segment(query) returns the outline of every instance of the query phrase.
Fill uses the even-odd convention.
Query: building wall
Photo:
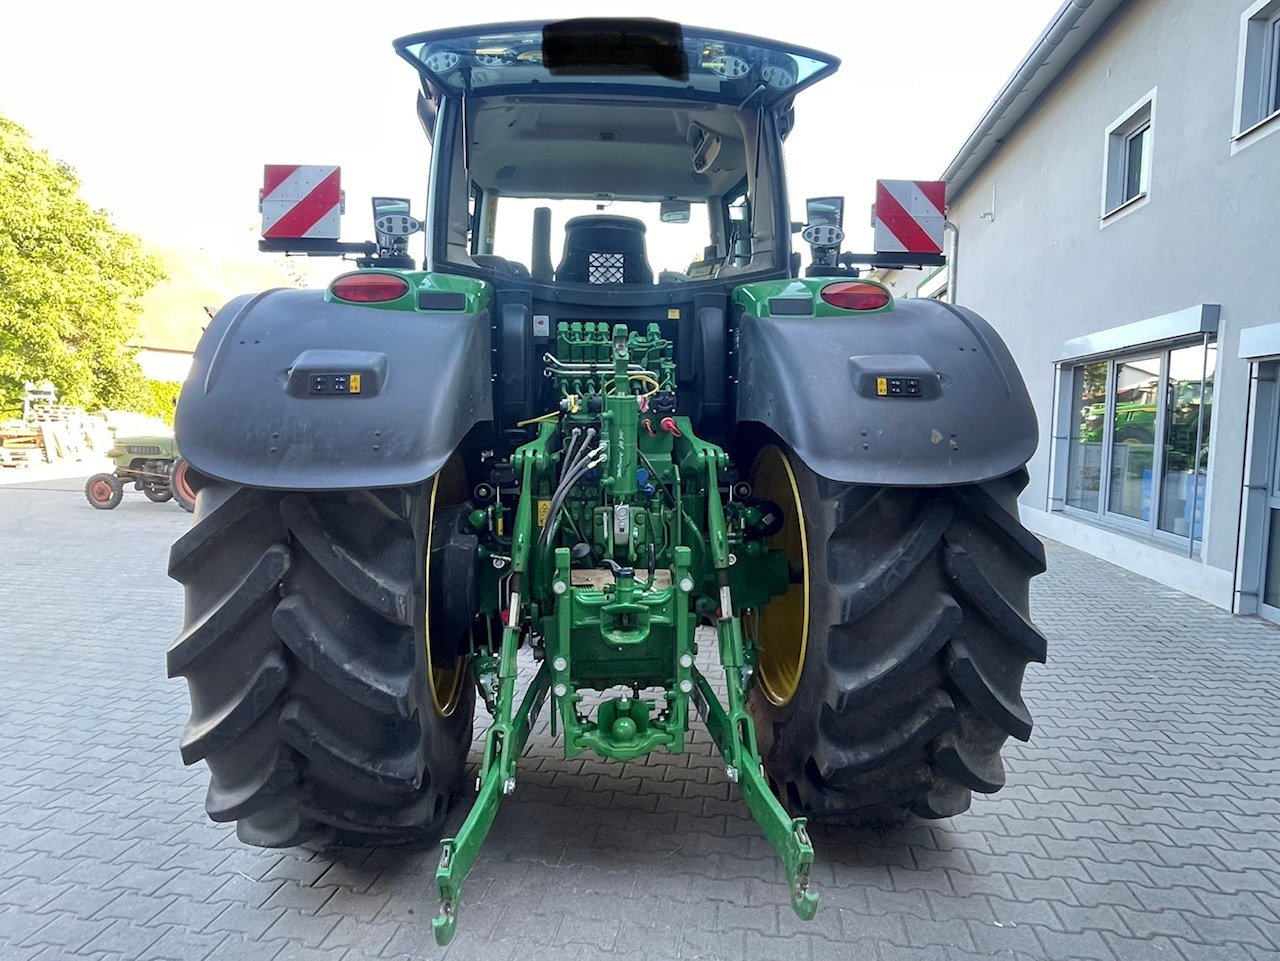
[[[145,377],[155,380],[180,383],[186,380],[192,361],[192,352],[168,350],[159,350],[143,347],[138,350],[136,357]]]
[[[1030,466],[1031,482],[1022,498],[1029,517],[1048,508],[1051,421],[1059,347],[1069,339],[1201,304],[1221,304],[1204,544],[1198,570],[1203,584],[1196,590],[1197,568],[1148,546],[1055,516],[1038,518],[1046,534],[1073,536],[1104,556],[1227,606],[1236,557],[1249,369],[1236,355],[1239,329],[1280,320],[1280,270],[1275,265],[1280,229],[1280,136],[1266,137],[1232,155],[1240,16],[1247,0],[1135,0],[1123,8],[951,204],[950,217],[961,227],[957,300],[983,313],[1009,342],[1040,415],[1041,445]],[[1101,227],[1105,129],[1155,87],[1149,201]]]

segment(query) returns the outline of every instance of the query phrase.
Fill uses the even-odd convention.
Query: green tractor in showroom
[[[211,770],[206,811],[251,844],[278,847],[313,841],[380,843],[438,835],[463,788],[477,702],[490,714],[470,810],[439,859],[437,940],[453,937],[465,881],[503,797],[519,789],[521,752],[544,708],[569,758],[589,751],[618,761],[688,747],[693,713],[701,716],[747,806],[779,856],[796,914],[814,914],[808,820],[847,823],[954,816],[1005,783],[1001,745],[1033,729],[1019,690],[1027,662],[1045,660],[1046,642],[1028,618],[1028,580],[1045,568],[1042,545],[1019,523],[1017,501],[1038,436],[1033,409],[1012,358],[995,331],[969,309],[930,300],[895,300],[854,266],[940,262],[908,253],[841,255],[840,198],[813,201],[803,234],[813,261],[802,272],[785,190],[782,155],[797,93],[837,69],[835,57],[773,41],[652,21],[590,20],[443,30],[401,38],[394,46],[421,78],[416,111],[433,145],[427,217],[417,222],[404,199],[374,199],[376,243],[341,243],[318,227],[333,211],[335,182],[297,167],[270,172],[263,197],[297,201],[264,232],[263,250],[351,256],[358,266],[322,291],[277,290],[231,300],[206,330],[178,406],[176,428],[197,495],[194,527],[173,546],[169,573],[186,587],[185,627],[168,652],[168,672],[188,680],[193,708],[180,753]],[[426,233],[421,271],[407,248],[419,228]]]

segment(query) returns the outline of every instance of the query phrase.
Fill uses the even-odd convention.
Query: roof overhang
[[[1001,90],[942,175],[948,183],[948,202],[958,199],[969,182],[1062,75],[1080,52],[1090,44],[1110,18],[1129,0],[1066,0]]]

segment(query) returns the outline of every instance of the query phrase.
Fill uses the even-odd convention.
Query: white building
[[[145,377],[154,380],[179,383],[185,381],[192,363],[193,351],[161,347],[139,346],[135,357]]]
[[[1280,135],[1280,40],[1280,0],[1068,0],[1001,91],[948,168],[950,218],[958,227],[957,300],[985,315],[1005,338],[1018,361],[1039,414],[1042,438],[1023,499],[1024,520],[1036,531],[1230,609],[1280,620]],[[891,278],[934,297],[946,278],[907,273]]]

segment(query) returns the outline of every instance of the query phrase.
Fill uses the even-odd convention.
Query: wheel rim
[[[196,494],[190,485],[189,472],[189,464],[185,461],[180,461],[174,469],[171,478],[171,485],[179,496],[192,503],[196,500]]]
[[[96,503],[106,503],[110,501],[114,492],[111,484],[105,480],[97,480],[91,487],[91,496]]]
[[[752,474],[752,486],[756,495],[777,504],[782,509],[785,519],[781,531],[766,540],[768,547],[783,551],[791,565],[801,571],[800,582],[791,584],[786,594],[771,599],[759,613],[757,639],[759,646],[757,666],[761,687],[768,700],[779,707],[787,704],[794,696],[799,684],[807,648],[809,621],[809,597],[810,581],[805,523],[797,484],[791,465],[780,448],[769,445],[757,457]]]
[[[465,491],[465,479],[455,459],[443,468],[432,486],[429,503],[426,554],[424,562],[424,638],[428,681],[435,710],[442,717],[451,716],[460,702],[466,676],[465,659],[460,655],[451,667],[439,668],[434,665],[431,651],[430,606],[431,551],[435,532],[436,504],[456,503]]]

